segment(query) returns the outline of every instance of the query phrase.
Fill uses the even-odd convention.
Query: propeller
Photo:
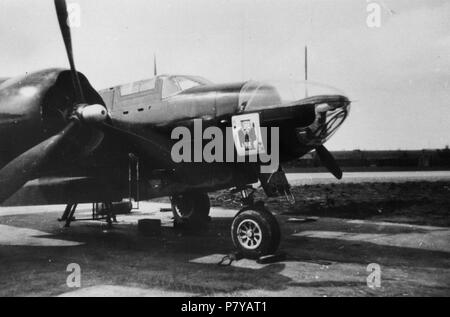
[[[66,128],[56,135],[51,137],[22,154],[7,165],[0,171],[0,202],[4,201],[8,198],[24,185],[28,181],[38,176],[42,168],[48,160],[50,156],[54,154],[62,143],[67,139],[74,130],[76,123],[74,120]]]
[[[79,123],[89,124],[103,122],[107,119],[107,111],[105,107],[101,105],[87,105],[84,96],[79,76],[74,63],[72,46],[70,29],[67,24],[68,16],[65,0],[55,0],[54,2],[61,32],[64,42],[70,66],[71,75],[75,94],[75,104],[71,112],[68,125],[60,132],[37,145],[20,155],[0,170],[0,203],[7,199],[24,185],[28,181],[39,177],[45,165],[51,156],[60,152],[64,145],[77,130],[82,125]]]
[[[336,178],[340,180],[342,178],[343,174],[342,170],[341,170],[332,154],[327,150],[325,146],[321,145],[315,148],[315,149],[318,156],[322,163]]]
[[[70,66],[71,73],[73,84],[75,89],[76,97],[76,102],[80,103],[84,103],[85,101],[83,92],[78,74],[76,70],[73,55],[71,35],[70,28],[68,24],[68,15],[67,8],[65,0],[54,0],[56,11],[57,16],[61,32],[65,46]]]

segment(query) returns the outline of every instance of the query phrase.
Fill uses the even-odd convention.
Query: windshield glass
[[[168,76],[163,79],[162,98],[170,97],[188,89],[199,86],[210,84],[211,82],[207,80],[200,77],[188,76]]]

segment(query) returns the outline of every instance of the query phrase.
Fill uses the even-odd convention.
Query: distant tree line
[[[377,151],[364,151],[360,150],[346,151],[336,151],[332,152],[338,163],[342,167],[380,168],[390,167],[419,169],[436,168],[450,168],[450,150],[448,146],[443,149],[409,150]],[[291,163],[289,167],[312,168],[323,166],[315,152],[313,152]]]

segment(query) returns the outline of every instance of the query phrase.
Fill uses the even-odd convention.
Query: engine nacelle
[[[62,69],[48,69],[9,79],[0,84],[0,168],[22,153],[51,136],[59,132],[66,126],[74,105],[74,93],[70,71]],[[94,120],[107,115],[102,99],[84,76],[79,74],[87,104],[94,104],[95,108],[86,107],[86,111],[83,115],[88,120]],[[80,153],[84,153],[92,150],[93,140],[98,146],[99,132],[91,129],[87,129],[86,135],[82,136],[84,142],[77,142],[84,145],[78,149]],[[104,115],[98,110],[103,107]]]

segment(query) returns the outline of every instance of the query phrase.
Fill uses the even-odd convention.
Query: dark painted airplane
[[[274,85],[250,81],[230,84],[214,84],[200,77],[164,75],[96,92],[84,75],[76,71],[73,58],[70,29],[66,22],[68,17],[65,1],[55,0],[56,11],[71,69],[48,69],[27,74],[16,78],[0,79],[0,202],[3,206],[22,205],[66,204],[62,219],[68,226],[73,219],[77,203],[91,203],[95,206],[93,217],[105,219],[110,223],[119,210],[120,202],[146,200],[157,197],[170,196],[176,224],[199,231],[207,224],[210,205],[208,193],[222,189],[229,189],[242,194],[243,209],[234,217],[231,230],[233,244],[246,256],[259,256],[275,252],[280,241],[280,231],[275,217],[265,208],[263,202],[254,202],[251,185],[259,181],[268,196],[289,196],[289,186],[281,166],[270,174],[260,173],[260,162],[177,163],[172,159],[171,150],[174,143],[170,132],[176,127],[186,127],[193,131],[195,120],[200,121],[203,127],[217,127],[224,131],[232,126],[232,119],[244,115],[257,115],[261,127],[279,127],[279,159],[281,164],[298,158],[315,149],[327,169],[339,179],[342,173],[332,156],[323,145],[347,117],[350,103],[348,98],[340,94],[312,94],[308,92],[309,97],[286,101]]]

